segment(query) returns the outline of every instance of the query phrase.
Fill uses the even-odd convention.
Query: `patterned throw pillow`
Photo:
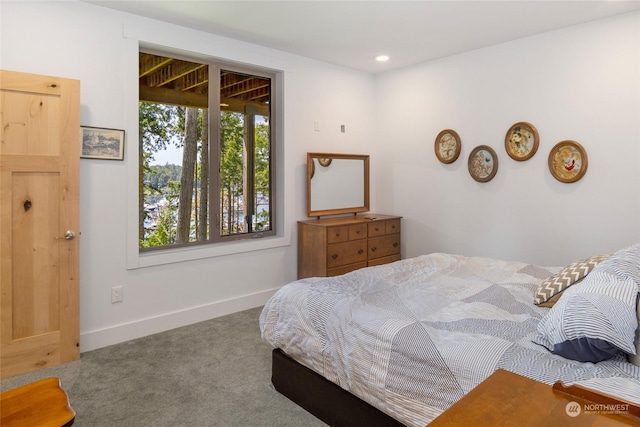
[[[539,286],[534,295],[534,304],[546,307],[552,307],[560,297],[562,292],[571,286],[581,281],[600,262],[611,255],[598,255],[571,264],[567,267],[562,269],[555,275],[543,281]]]

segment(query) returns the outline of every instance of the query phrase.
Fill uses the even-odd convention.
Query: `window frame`
[[[128,217],[126,235],[127,246],[126,257],[126,269],[131,270],[199,260],[258,251],[290,247],[292,243],[292,226],[285,221],[287,214],[284,202],[285,187],[292,185],[286,183],[284,167],[284,124],[282,119],[284,110],[284,71],[275,68],[231,60],[225,60],[209,55],[161,45],[155,42],[144,41],[139,28],[125,25],[125,38],[131,38],[136,40],[135,48],[131,50],[127,67],[132,77],[125,80],[126,89],[125,93],[131,94],[125,105],[126,116],[125,120],[130,142],[126,145],[126,162],[129,178],[127,182]],[[245,65],[253,70],[272,73],[275,77],[272,81],[271,131],[272,175],[272,208],[274,212],[272,223],[275,234],[271,236],[255,236],[254,238],[179,247],[168,247],[160,251],[141,252],[138,237],[138,223],[140,212],[138,208],[139,196],[138,180],[139,168],[139,104],[138,57],[141,51],[207,61],[212,60],[224,66]]]
[[[151,254],[167,254],[172,259],[178,250],[190,249],[222,245],[226,243],[276,237],[282,237],[278,211],[284,207],[278,203],[278,188],[282,188],[277,179],[278,173],[278,153],[282,151],[277,148],[281,145],[278,129],[281,128],[278,111],[282,111],[282,96],[280,88],[281,72],[253,65],[243,65],[215,58],[179,53],[170,49],[146,48],[140,46],[137,53],[145,53],[208,65],[209,75],[208,97],[209,139],[209,206],[208,211],[209,231],[207,240],[144,248],[137,244],[139,256],[144,257]],[[251,232],[227,235],[220,234],[222,212],[220,208],[220,161],[221,157],[220,130],[220,117],[222,110],[220,106],[220,76],[221,70],[268,78],[270,82],[269,125],[269,168],[270,190],[269,201],[270,229],[266,231]],[[136,172],[140,175],[139,156],[136,163]],[[229,250],[216,250],[215,253],[228,254]],[[138,91],[136,91],[138,104],[141,100]],[[143,213],[136,209],[138,218]],[[196,258],[213,256],[212,255],[196,256]],[[245,120],[245,136],[247,131],[246,118]],[[255,177],[255,169],[252,165],[253,176]],[[251,190],[251,195],[254,195],[254,186]],[[157,259],[164,259],[168,256],[161,256]],[[159,261],[161,265],[167,261]],[[250,129],[254,130],[253,123]],[[252,142],[251,147],[256,148]],[[254,164],[253,159],[249,163]]]
[[[213,244],[228,241],[262,238],[277,235],[277,211],[276,207],[277,194],[273,189],[277,188],[276,181],[277,157],[275,153],[274,141],[276,141],[277,116],[278,102],[275,95],[277,91],[277,74],[259,69],[236,65],[218,60],[213,63],[209,63],[209,95],[217,107],[215,112],[209,107],[209,128],[210,136],[216,134],[215,153],[211,149],[211,136],[209,140],[210,170],[218,170],[214,178],[210,176],[210,205],[215,202],[216,210],[209,209],[209,223],[210,235],[207,243]],[[269,197],[271,230],[222,236],[219,231],[221,224],[220,195],[219,168],[221,155],[220,148],[220,102],[220,73],[223,69],[228,71],[251,75],[270,79],[269,132],[269,147],[270,168],[269,172],[271,193]],[[249,162],[253,171],[253,181],[255,184],[255,163],[252,155],[247,154],[250,158]],[[211,224],[215,224],[217,232],[215,237],[211,235]],[[255,149],[255,139],[252,134],[250,147]],[[252,184],[250,193],[255,197],[255,185]],[[245,126],[246,136],[249,134],[245,114]],[[253,122],[248,128],[255,131]],[[214,67],[216,72],[212,74]],[[210,123],[215,123],[214,127]],[[216,188],[215,192],[211,188]]]

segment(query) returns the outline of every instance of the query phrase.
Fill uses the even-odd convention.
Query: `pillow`
[[[546,307],[552,307],[560,297],[562,292],[571,286],[579,282],[601,261],[609,257],[609,255],[598,255],[571,264],[567,267],[562,269],[555,275],[543,281],[537,289],[534,295],[534,304]]]
[[[633,280],[637,284],[639,293],[640,291],[640,243],[623,249],[616,252],[608,258],[598,265],[598,269],[623,278]]]
[[[638,287],[638,292],[640,292],[640,244],[636,244],[618,251],[600,265],[599,269],[626,279],[635,281]],[[636,332],[636,338],[635,345],[636,351],[635,355],[629,355],[629,361],[636,366],[640,366],[640,301],[637,301],[637,320],[638,324]]]
[[[629,355],[629,362],[637,366],[640,366],[640,295],[639,293],[637,303],[637,315],[638,327],[636,331],[636,355]]]
[[[595,363],[613,357],[620,351],[632,354],[637,353],[634,342],[637,325],[636,303],[638,287],[635,281],[600,271],[598,266],[577,286],[570,286],[558,301],[540,321],[533,342],[542,345],[555,354],[578,361]]]

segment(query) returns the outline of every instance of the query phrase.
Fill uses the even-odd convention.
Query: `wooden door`
[[[4,378],[41,368],[52,366],[79,358],[79,239],[73,235],[79,235],[79,81],[60,78],[0,70],[0,377]]]

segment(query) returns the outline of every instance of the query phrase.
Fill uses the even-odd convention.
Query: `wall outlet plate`
[[[111,302],[114,303],[123,302],[123,286],[115,286],[111,288]]]

